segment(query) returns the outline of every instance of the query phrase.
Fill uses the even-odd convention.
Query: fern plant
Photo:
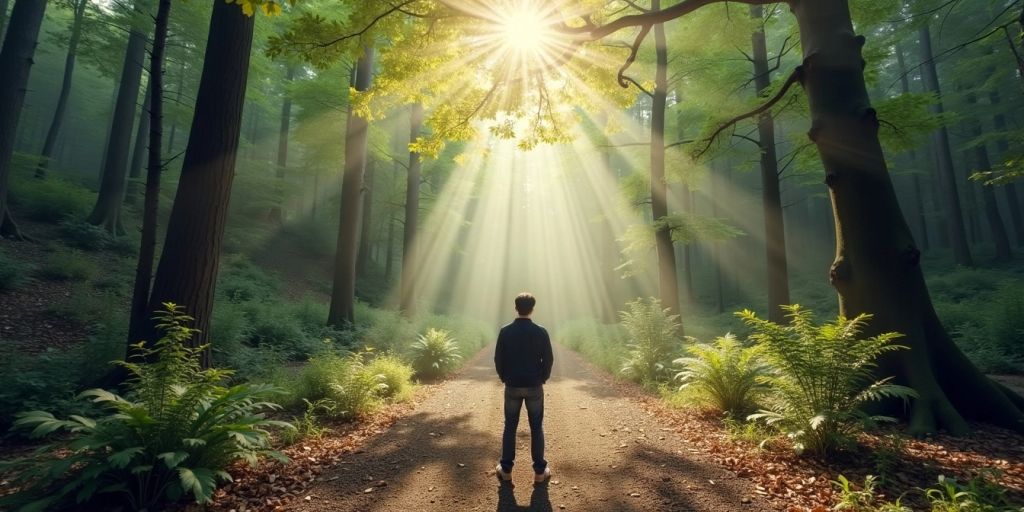
[[[628,333],[627,355],[621,371],[624,375],[644,384],[650,384],[667,381],[671,378],[670,365],[679,337],[680,324],[678,315],[671,314],[669,309],[662,307],[660,300],[652,298],[645,299],[641,298],[627,304],[627,310],[620,312],[621,323]]]
[[[457,368],[462,359],[457,343],[446,330],[430,328],[413,343],[411,347],[413,366],[418,376],[429,378],[436,378],[444,376]]]
[[[905,401],[917,396],[913,389],[891,383],[891,378],[878,379],[877,359],[884,354],[907,348],[892,343],[900,334],[888,333],[866,338],[861,335],[871,315],[863,314],[851,319],[839,317],[836,321],[815,325],[812,311],[794,305],[785,307],[790,324],[782,325],[761,319],[748,309],[737,314],[753,331],[751,338],[762,347],[769,361],[778,371],[766,379],[773,389],[769,408],[752,415],[747,419],[760,420],[778,428],[792,440],[796,450],[825,457],[851,439],[854,434],[868,425],[883,421],[896,421],[890,417],[867,414],[862,408],[867,402],[890,398],[899,398]]]
[[[201,349],[186,345],[196,331],[186,326],[192,319],[170,302],[156,317],[164,336],[150,347],[143,343],[135,345],[135,361],[117,363],[129,372],[125,396],[97,388],[81,393],[80,399],[92,401],[107,414],[96,418],[73,415],[63,420],[43,411],[20,413],[14,428],[28,430],[33,437],[42,437],[61,431],[65,434],[36,451],[33,456],[4,464],[0,469],[14,470],[19,493],[0,499],[0,506],[37,510],[68,507],[79,508],[127,506],[135,510],[152,508],[164,501],[176,501],[188,494],[198,503],[209,503],[219,482],[232,479],[224,468],[238,458],[253,464],[264,454],[285,461],[284,456],[269,448],[268,427],[292,428],[290,424],[266,419],[262,413],[279,407],[268,400],[281,390],[267,385],[221,386],[230,371],[200,368]]]
[[[771,368],[763,358],[763,348],[756,346],[744,347],[734,335],[728,334],[716,339],[713,344],[693,344],[686,347],[687,357],[675,359],[673,363],[683,369],[674,377],[682,383],[681,390],[690,391],[690,396],[699,403],[710,406],[732,418],[736,418],[752,410],[756,398],[767,390],[765,380],[771,373]]]

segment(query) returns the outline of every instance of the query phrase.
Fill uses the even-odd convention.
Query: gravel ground
[[[516,466],[512,485],[500,484],[492,472],[499,455],[502,423],[502,390],[491,365],[491,349],[485,349],[457,379],[445,383],[432,396],[382,434],[366,442],[358,452],[343,457],[340,464],[326,473],[305,493],[310,497],[288,509],[319,511],[499,511],[540,510],[626,511],[637,510],[750,511],[771,509],[767,503],[753,494],[753,483],[711,463],[654,416],[620,393],[574,354],[556,345],[556,361],[552,378],[545,387],[546,456],[555,474],[547,485],[533,486],[529,461],[529,434],[524,412],[520,423]]]

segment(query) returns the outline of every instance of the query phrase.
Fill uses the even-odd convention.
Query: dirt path
[[[751,511],[768,509],[768,504],[752,496],[752,484],[719,467],[697,460],[692,447],[602,380],[569,351],[556,347],[556,365],[545,390],[546,458],[550,461],[554,475],[548,486],[533,486],[529,455],[529,435],[524,412],[520,423],[514,486],[500,485],[492,472],[499,454],[502,423],[502,393],[491,364],[492,347],[483,351],[456,380],[448,382],[410,414],[381,435],[367,442],[361,451],[344,457],[336,468],[328,472],[306,493],[311,496],[294,509],[324,511],[496,511],[538,510],[623,511],[638,510]]]

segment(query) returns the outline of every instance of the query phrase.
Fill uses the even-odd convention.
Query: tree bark
[[[192,346],[205,348],[202,362],[208,366],[211,361],[207,340],[222,243],[235,167],[253,35],[254,19],[242,13],[238,6],[217,0],[213,6],[206,52],[188,141],[176,194],[168,222],[165,240],[154,280],[148,308],[150,313],[159,309],[165,301],[181,305],[194,320],[194,327],[200,331],[190,341]],[[147,322],[146,340],[153,341],[159,333],[151,322]]]
[[[920,180],[920,175],[916,167],[918,162],[916,150],[912,150],[907,154],[911,164],[914,168],[911,174],[912,186],[914,197],[914,218],[918,227],[922,249],[926,251],[930,248],[922,191]],[[899,74],[900,72],[902,93],[906,95],[911,93],[909,78],[904,56],[904,51],[901,45],[897,44],[895,48]]]
[[[1000,186],[1004,191],[1010,215],[1011,221],[1017,242],[1017,247],[1024,247],[1024,219],[1015,184],[1011,182]],[[997,132],[1005,133],[1007,129],[1007,125],[1005,116],[997,107],[1001,102],[1000,96],[998,90],[993,89],[989,94],[989,99],[991,104],[996,112],[993,118],[993,124]],[[1009,149],[1009,144],[1005,137],[1001,137],[996,142],[997,149],[1000,153],[1000,157],[1004,157]]]
[[[776,150],[774,120],[770,110],[758,117],[758,141],[760,148],[760,164],[762,184],[762,203],[765,231],[765,242],[769,320],[779,323],[786,321],[784,311],[781,306],[790,304],[788,277],[787,247]],[[764,95],[771,85],[765,34],[762,27],[752,34],[754,80],[758,96]],[[750,8],[751,16],[760,23],[763,23],[763,6],[753,4]]]
[[[791,3],[799,25],[805,61],[798,72],[809,100],[812,123],[809,135],[819,150],[834,211],[837,232],[836,257],[829,276],[840,298],[840,312],[848,318],[863,313],[873,313],[867,335],[885,332],[903,333],[899,343],[910,349],[896,352],[880,360],[882,376],[895,375],[896,381],[914,388],[920,395],[910,406],[910,430],[914,433],[933,432],[941,427],[958,434],[968,430],[965,418],[987,421],[1016,430],[1024,430],[1024,417],[1017,405],[1022,399],[1009,395],[978,371],[951,340],[936,316],[920,269],[920,254],[898,204],[878,137],[878,119],[869,99],[863,75],[864,61],[861,52],[865,38],[855,35],[846,0],[823,0]]]
[[[180,108],[186,74],[186,64],[184,59],[182,59],[179,66],[178,79],[175,89],[175,109],[172,113],[171,120],[171,127],[168,140],[167,151],[172,154],[175,149],[175,145],[178,125],[178,108]]]
[[[283,185],[286,173],[288,157],[288,151],[292,104],[292,99],[289,91],[285,90],[282,103],[279,134],[278,140],[277,169],[276,176],[278,180],[278,200],[283,202],[284,198]],[[279,204],[271,208],[269,215],[270,221],[279,225],[283,221],[282,204]],[[294,78],[295,68],[289,64],[286,73],[285,82],[286,86],[291,83]]]
[[[406,196],[405,203],[401,277],[400,290],[400,309],[408,318],[416,315],[415,288],[418,260],[415,249],[418,224],[421,174],[421,158],[418,152],[410,150],[406,184]],[[424,115],[423,106],[419,103],[414,103],[411,108],[410,117],[410,144],[415,143],[420,136]]]
[[[139,122],[148,126],[146,133],[140,129],[138,136],[148,137],[147,167],[140,246],[132,298],[129,326],[128,347],[130,352],[132,344],[144,338],[150,312],[149,303],[152,274],[156,245],[160,182],[162,169],[164,62],[171,4],[171,0],[159,0],[155,23],[155,27],[149,71],[150,79],[147,89],[146,104],[142,110],[148,114]],[[141,148],[136,143],[136,152]]]
[[[372,244],[371,235],[373,215],[373,197],[375,181],[376,160],[372,157],[367,160],[364,171],[363,182],[361,224],[359,232],[359,247],[357,257],[357,276],[365,276],[372,258],[371,248]]]
[[[345,160],[342,183],[339,227],[335,262],[334,281],[328,319],[328,324],[340,328],[349,328],[354,324],[355,286],[357,253],[359,245],[359,234],[361,209],[362,179],[366,164],[367,150],[368,120],[356,115],[350,108],[345,143]],[[371,47],[367,47],[356,63],[355,86],[356,91],[365,91],[369,89],[372,79],[374,52]]]
[[[651,166],[650,185],[651,189],[652,219],[655,224],[655,241],[658,266],[660,299],[663,307],[668,309],[672,314],[680,314],[680,309],[677,272],[674,247],[671,235],[671,227],[662,221],[668,216],[667,196],[668,188],[665,176],[665,144],[664,139],[667,90],[667,74],[668,56],[665,32],[663,24],[656,24],[654,28],[655,38],[656,66],[655,87],[653,94],[651,122],[651,151],[650,160]],[[652,0],[652,10],[660,10],[660,0]]]
[[[946,205],[946,222],[955,263],[966,266],[972,266],[973,262],[967,241],[963,212],[961,206],[951,152],[948,132],[946,126],[941,126],[933,135],[932,141],[935,151],[942,190]],[[919,31],[920,45],[920,54],[922,62],[922,79],[927,90],[939,97],[931,107],[933,115],[942,115],[944,111],[937,71],[932,49],[930,30],[925,24]]]
[[[683,277],[683,293],[687,302],[691,304],[695,303],[695,296],[693,282],[693,241],[683,244],[681,255],[681,261]],[[684,183],[680,185],[680,207],[684,215],[693,215],[693,206],[692,193],[688,184]],[[676,136],[678,141],[685,140],[685,122],[682,108],[677,113],[677,131]],[[682,92],[678,89],[676,90],[677,103],[681,103],[682,99]],[[612,237],[614,240],[614,233]]]
[[[41,153],[41,157],[35,172],[36,178],[45,178],[63,122],[66,116],[66,111],[71,89],[77,54],[77,49],[81,36],[82,26],[87,0],[76,0],[73,4],[73,18],[70,37],[66,55],[62,83],[53,117],[47,133]]]
[[[1012,259],[1012,253],[1009,238],[1001,215],[993,186],[981,185],[981,191],[984,210],[996,252],[996,261],[1004,262]],[[973,149],[975,162],[978,171],[983,172],[991,171],[991,164],[986,144],[977,144]],[[970,130],[974,138],[980,138],[983,134],[981,122],[977,120],[968,120]],[[966,99],[968,104],[974,109],[977,104],[977,98],[974,92],[969,92]]]
[[[145,57],[147,32],[133,24],[128,40],[115,107],[112,118],[99,192],[95,206],[87,219],[89,223],[103,227],[108,232],[115,235],[125,234],[121,218],[121,209],[123,201],[134,117],[138,107],[138,97]],[[149,4],[141,0],[135,2],[135,9],[141,9]]]
[[[7,15],[9,3],[9,0],[0,0],[0,41],[3,41],[3,37],[5,36],[5,31],[7,19]]]
[[[126,185],[125,203],[133,205],[137,203],[138,197],[139,180],[142,175],[143,162],[148,158],[147,151],[150,130],[151,114],[149,107],[152,103],[151,94],[152,80],[145,89],[143,108],[139,108],[139,118],[129,170],[129,178]]]
[[[17,0],[11,14],[10,23],[5,35],[0,55],[0,100],[0,236],[8,238],[21,239],[21,234],[9,211],[7,198],[16,134],[23,105],[40,29],[47,4],[47,0]]]
[[[385,262],[384,279],[386,283],[390,283],[393,270],[394,231],[395,219],[390,215],[387,221],[388,228],[387,231],[387,243],[385,253]]]

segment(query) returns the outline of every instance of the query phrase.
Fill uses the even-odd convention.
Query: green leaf
[[[178,469],[179,478],[182,488],[185,492],[191,492],[196,499],[196,502],[201,504],[212,502],[212,496],[216,486],[215,475],[211,470],[204,468],[196,468],[192,469],[180,467]]]
[[[168,469],[173,469],[190,456],[187,452],[179,451],[167,452],[156,455],[158,458],[164,461]]]
[[[121,450],[110,455],[106,458],[115,468],[122,468],[126,467],[130,464],[133,457],[145,451],[144,447],[137,446]]]

